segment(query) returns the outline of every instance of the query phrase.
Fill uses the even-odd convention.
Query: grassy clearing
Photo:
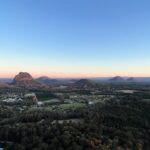
[[[61,104],[59,107],[62,109],[70,109],[77,108],[81,108],[86,106],[86,104],[80,103],[74,103],[70,104]]]

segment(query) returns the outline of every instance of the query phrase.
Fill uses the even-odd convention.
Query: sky
[[[0,77],[12,77],[19,72],[22,71],[31,73],[35,77],[41,76],[58,77],[107,77],[119,75],[122,76],[134,76],[139,77],[150,76],[150,8],[149,10],[150,0],[0,0]]]

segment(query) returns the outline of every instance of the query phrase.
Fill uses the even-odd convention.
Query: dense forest
[[[20,114],[17,110],[17,108],[9,109],[5,106],[1,106],[0,111],[0,147],[3,147],[7,150],[150,150],[150,103],[146,101],[142,101],[139,95],[123,95],[114,100],[111,100],[104,104],[100,104],[92,105],[87,108],[81,108],[71,111],[67,113],[55,112],[50,112],[47,110],[41,110],[29,112],[30,111],[24,111]],[[79,121],[75,123],[69,118],[74,119],[78,119]],[[60,124],[59,120],[64,120]]]

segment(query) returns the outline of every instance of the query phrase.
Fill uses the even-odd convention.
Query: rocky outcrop
[[[16,75],[13,82],[17,82],[28,81],[32,81],[33,79],[33,78],[29,73],[25,72],[21,72],[17,75]]]
[[[17,75],[16,75],[12,83],[14,85],[20,87],[31,88],[38,87],[42,86],[39,82],[35,81],[31,75],[29,73],[25,72],[21,72]]]

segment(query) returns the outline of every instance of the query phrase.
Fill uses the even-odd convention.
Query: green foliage
[[[45,109],[29,109],[19,113],[17,116],[14,108],[14,110],[5,107],[1,107],[0,112],[0,144],[7,150],[61,150],[150,150],[150,103],[142,101],[140,96],[135,95],[123,95],[117,97],[116,100],[112,100],[104,104],[99,104],[93,105],[87,108],[79,108],[75,110],[71,110],[68,112],[53,112],[49,110]],[[85,121],[78,123],[66,122],[58,124],[58,121],[51,123],[55,120],[71,119],[73,118],[81,118]],[[9,121],[4,121],[4,118],[10,120],[13,118],[14,122],[9,124]]]

